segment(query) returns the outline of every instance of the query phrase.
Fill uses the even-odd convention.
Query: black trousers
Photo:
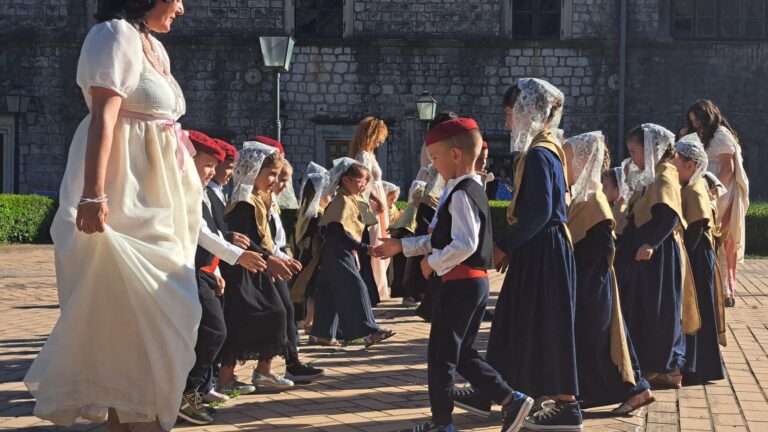
[[[209,381],[212,368],[226,338],[226,329],[223,310],[222,298],[216,297],[215,290],[218,285],[215,275],[202,270],[197,270],[197,278],[199,299],[202,307],[202,315],[195,349],[196,361],[188,376],[185,392],[202,388]]]
[[[428,384],[433,423],[440,425],[452,424],[453,399],[452,392],[455,382],[454,375],[457,371],[476,388],[492,398],[495,402],[500,403],[513,391],[501,377],[479,354],[473,346],[482,321],[489,295],[489,282],[487,278],[474,278],[438,283],[434,295],[433,315],[428,348]]]

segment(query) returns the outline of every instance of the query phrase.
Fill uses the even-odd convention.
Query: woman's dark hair
[[[618,180],[617,175],[614,169],[610,168],[608,169],[607,169],[602,172],[601,179],[606,179],[610,181],[613,186],[618,187]]]
[[[99,0],[96,14],[94,15],[98,23],[115,19],[123,19],[133,25],[141,32],[147,32],[145,17],[154,7],[157,1],[163,1],[169,3],[174,0]]]
[[[459,118],[459,114],[455,112],[451,111],[444,111],[435,115],[434,119],[429,123],[429,128],[430,130],[442,123],[454,119]]]
[[[707,149],[717,130],[721,125],[732,133],[738,143],[738,136],[718,107],[711,100],[701,99],[694,102],[687,110],[687,119],[689,130],[697,132],[706,150]],[[700,123],[700,128],[697,130],[690,121],[690,113],[693,113],[696,118]]]

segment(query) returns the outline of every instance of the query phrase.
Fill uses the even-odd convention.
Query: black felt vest
[[[198,243],[195,256],[195,268],[198,269],[211,265],[215,256],[210,252],[202,247]],[[212,214],[208,207],[202,202],[202,216],[208,227],[213,233],[218,233],[219,230]],[[214,199],[219,200],[215,196]]]
[[[480,219],[479,245],[475,252],[462,263],[474,268],[487,269],[492,268],[493,252],[493,238],[488,201],[483,186],[470,178],[465,178],[453,188],[437,212],[437,222],[431,236],[431,246],[436,249],[443,249],[452,242],[451,232],[452,218],[449,207],[453,194],[460,190],[464,191],[478,211]]]
[[[208,196],[209,200],[211,204],[211,209],[214,220],[220,231],[224,233],[228,231],[226,223],[224,219],[225,211],[225,206],[220,199],[213,189],[207,187],[205,192]]]

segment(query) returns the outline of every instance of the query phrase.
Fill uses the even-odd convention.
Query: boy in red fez
[[[238,156],[238,152],[236,148],[227,142],[215,138],[213,139],[225,154],[224,159],[217,164],[215,173],[213,177],[206,187],[206,193],[211,203],[212,212],[217,224],[223,231],[227,231],[224,219],[225,208],[227,203],[228,198],[224,189],[231,179],[234,166]]]
[[[211,423],[213,419],[202,402],[223,402],[229,400],[228,396],[216,392],[208,385],[211,380],[213,365],[226,337],[226,330],[221,299],[225,285],[218,268],[221,259],[232,265],[238,264],[252,271],[262,271],[267,267],[264,259],[256,253],[234,245],[225,240],[211,212],[211,203],[208,194],[203,194],[203,220],[200,227],[198,245],[195,258],[199,298],[202,308],[202,315],[195,349],[196,361],[188,376],[179,416],[192,423],[200,425]],[[215,174],[217,166],[225,161],[226,153],[218,141],[198,131],[188,131],[190,139],[195,148],[194,163],[200,178],[202,187],[206,187]]]
[[[491,366],[486,363],[473,346],[484,314],[489,294],[488,270],[493,264],[493,242],[489,206],[481,178],[476,172],[476,163],[482,147],[482,139],[476,121],[468,118],[457,118],[440,124],[428,132],[425,140],[433,165],[446,181],[445,198],[437,210],[435,227],[430,235],[399,239],[387,239],[373,251],[375,255],[390,257],[401,252],[408,256],[427,254],[421,261],[421,269],[425,278],[439,278],[433,301],[441,308],[434,308],[428,348],[428,383],[432,417],[430,422],[414,428],[412,432],[454,432],[452,423],[454,375],[457,371],[476,388],[480,388],[502,406],[502,432],[515,432],[520,429],[533,404],[533,400],[524,394],[514,391]]]

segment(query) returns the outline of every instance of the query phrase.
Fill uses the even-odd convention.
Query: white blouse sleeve
[[[732,154],[736,153],[736,142],[734,137],[729,131],[719,128],[715,133],[710,143],[708,151],[709,155],[716,156],[722,154]]]
[[[124,20],[112,20],[97,24],[89,32],[84,42],[78,63],[77,76],[77,84],[89,95],[92,87],[101,87],[113,90],[124,98],[136,89],[143,65],[143,54],[139,32],[130,24]]]

